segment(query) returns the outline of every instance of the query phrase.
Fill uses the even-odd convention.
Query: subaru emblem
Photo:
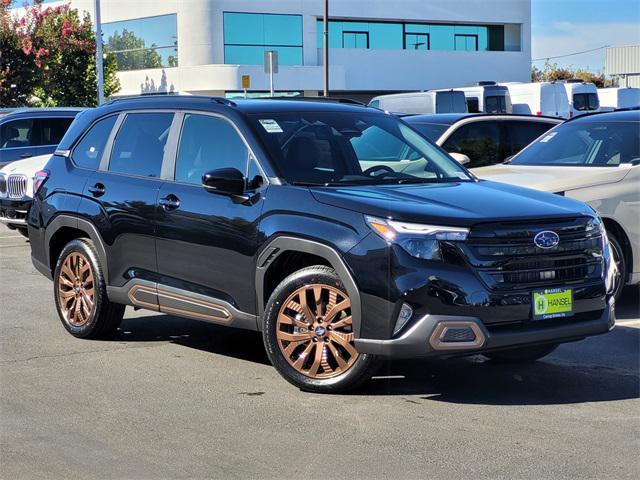
[[[549,249],[555,247],[559,244],[560,240],[559,236],[556,232],[552,231],[542,231],[535,235],[534,240],[535,245],[540,248],[545,249]]]

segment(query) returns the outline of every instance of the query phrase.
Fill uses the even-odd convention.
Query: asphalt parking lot
[[[326,396],[303,393],[282,380],[268,362],[259,335],[165,315],[128,311],[117,337],[108,341],[79,341],[66,333],[55,314],[51,283],[31,267],[28,241],[0,225],[0,478],[113,478],[525,478],[636,479],[640,474],[640,394],[639,369],[640,323],[638,289],[628,289],[618,308],[618,327],[609,334],[562,346],[542,361],[524,367],[494,364],[477,357],[443,361],[391,362],[363,389],[351,395]]]

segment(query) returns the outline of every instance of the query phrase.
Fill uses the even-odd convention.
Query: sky
[[[640,0],[531,0],[532,8],[532,60],[593,49],[607,45],[619,45],[640,44]],[[561,66],[569,66],[588,69],[595,72],[604,70],[605,48],[594,52],[549,60]],[[540,68],[544,64],[544,60],[532,62]]]

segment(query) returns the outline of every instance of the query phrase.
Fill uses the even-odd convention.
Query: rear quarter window
[[[99,120],[92,125],[73,150],[72,157],[74,164],[82,168],[97,169],[99,165],[105,147],[109,136],[117,119],[117,115],[113,115]]]

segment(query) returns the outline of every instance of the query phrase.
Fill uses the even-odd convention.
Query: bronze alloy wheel
[[[280,349],[288,363],[301,374],[314,379],[325,379],[343,374],[352,366],[359,356],[353,344],[351,305],[349,298],[337,288],[322,284],[310,284],[299,288],[292,293],[282,305],[278,313],[276,325],[276,336]]]
[[[79,327],[85,325],[91,318],[95,309],[95,286],[93,273],[88,259],[82,254],[78,252],[72,252],[65,259],[59,271],[58,284],[58,296],[60,308],[65,321],[72,327]]]

